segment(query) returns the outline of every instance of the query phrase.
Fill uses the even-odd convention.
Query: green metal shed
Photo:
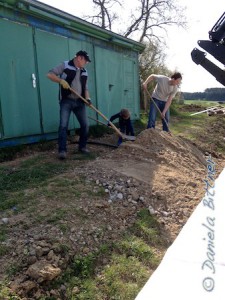
[[[1,69],[0,78],[0,147],[12,146],[21,143],[30,143],[45,139],[53,139],[57,137],[59,118],[58,89],[56,85],[46,78],[47,71],[62,61],[73,58],[75,53],[81,49],[86,50],[93,61],[87,67],[89,74],[89,88],[93,103],[102,113],[109,117],[123,107],[127,107],[131,111],[132,119],[139,119],[139,105],[140,101],[139,84],[138,54],[145,48],[142,44],[101,28],[72,15],[66,13],[40,2],[29,0],[0,0],[0,65]],[[76,118],[71,116],[70,129],[79,128]],[[90,116],[95,117],[94,111],[89,111]],[[89,123],[94,124],[94,120]]]

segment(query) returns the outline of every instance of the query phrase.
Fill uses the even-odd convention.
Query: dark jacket
[[[65,79],[64,77],[63,79],[64,79],[68,82],[70,86],[76,75],[76,68],[73,62],[73,58],[72,60],[64,62],[65,66],[64,73],[63,71]],[[81,71],[80,78],[82,89],[82,91],[81,96],[85,98],[85,89],[88,76],[87,77],[87,72],[85,68],[82,68]],[[66,99],[71,93],[71,91],[67,89],[64,89],[61,85],[61,100]],[[66,73],[66,78],[65,76]]]
[[[111,115],[110,122],[112,122],[116,119],[119,118],[119,126],[120,130],[122,133],[126,133],[126,135],[129,135],[134,136],[134,132],[132,124],[130,118],[126,119],[123,119],[120,113],[120,112],[116,114],[112,116]]]

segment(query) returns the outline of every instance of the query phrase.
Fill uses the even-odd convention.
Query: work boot
[[[79,152],[83,153],[84,154],[88,154],[91,152],[85,147],[81,148],[79,148]]]
[[[64,151],[60,152],[59,151],[58,157],[61,161],[62,160],[66,159],[66,152]]]

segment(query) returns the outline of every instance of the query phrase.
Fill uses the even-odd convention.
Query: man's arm
[[[85,91],[85,99],[90,99],[90,97],[89,90],[87,88]]]
[[[172,103],[173,95],[170,95],[167,101],[163,111],[162,112],[162,118],[165,118],[165,115],[171,104]]]
[[[51,72],[50,71],[47,75],[48,78],[52,81],[58,83],[60,83],[61,78],[59,77],[55,74]]]
[[[143,85],[144,90],[147,90],[147,87],[148,83],[154,80],[155,80],[155,74],[152,74],[148,77],[147,78],[144,82]]]
[[[65,89],[69,89],[70,87],[69,83],[66,80],[62,79],[55,74],[50,72],[47,75],[48,78],[52,81],[58,83]]]
[[[112,122],[116,119],[120,117],[120,113],[118,113],[110,117],[110,122]]]

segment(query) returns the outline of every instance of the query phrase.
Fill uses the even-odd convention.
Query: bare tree
[[[133,35],[138,36],[138,41],[143,42],[145,38],[150,41],[154,38],[159,39],[160,31],[166,31],[167,27],[171,25],[185,26],[186,22],[183,13],[185,9],[177,4],[176,0],[138,0],[138,6],[134,13],[130,16],[131,23],[124,33],[124,37],[130,37]]]
[[[96,15],[90,16],[86,16],[85,18],[90,20],[91,18],[92,23],[93,23],[105,29],[113,30],[112,29],[112,25],[114,21],[118,19],[118,15],[113,11],[113,7],[117,4],[117,5],[121,6],[121,2],[118,0],[92,0],[94,4],[94,8],[96,11]]]
[[[178,5],[177,0],[132,0],[132,7],[130,6],[131,2],[125,4],[126,0],[92,0],[94,7],[94,11],[96,11],[96,15],[86,17],[87,20],[91,20],[95,24],[105,29],[113,30],[114,23],[116,28],[115,32],[119,33],[124,36],[142,42],[147,40],[151,41],[154,39],[160,40],[160,36],[162,35],[162,31],[166,31],[167,27],[173,25],[185,27],[186,21],[184,14],[184,7]]]

